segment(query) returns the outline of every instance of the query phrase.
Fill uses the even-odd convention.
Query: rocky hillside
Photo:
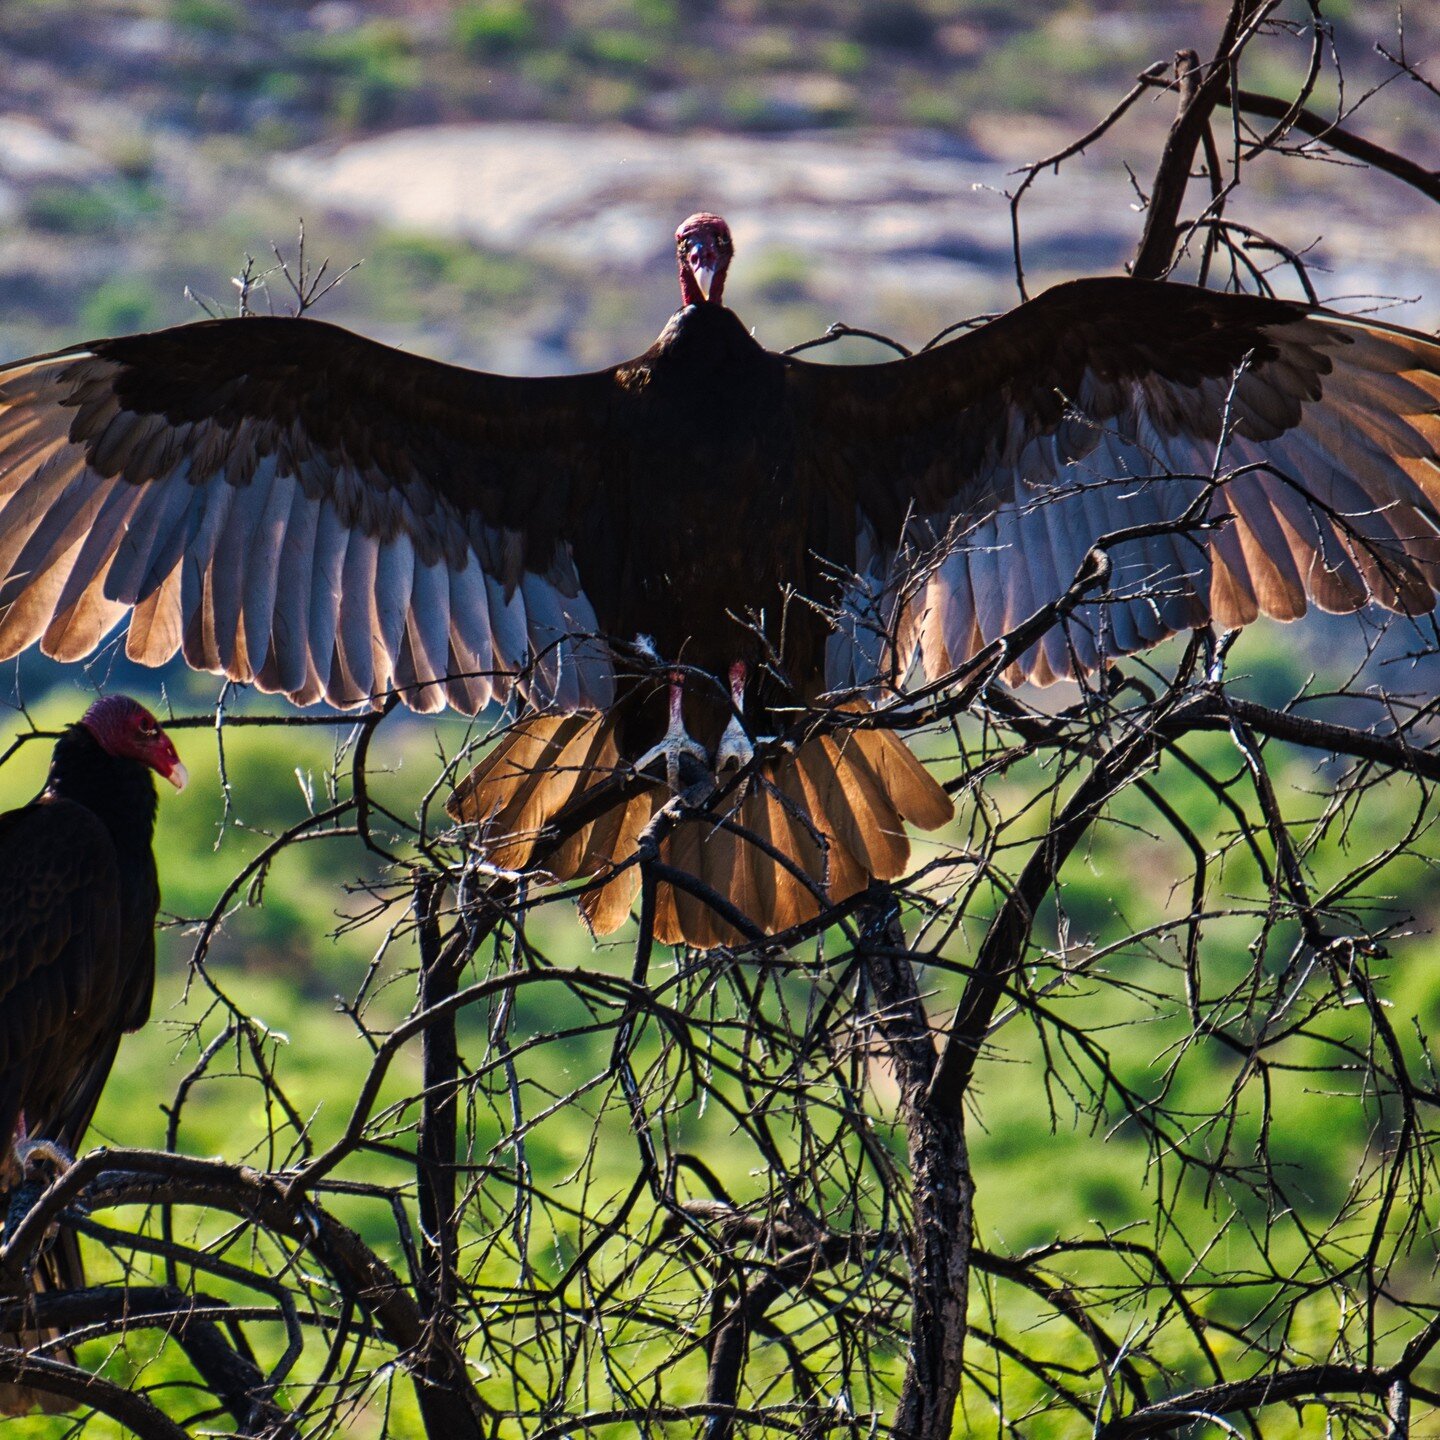
[[[728,213],[742,246],[732,297],[772,343],[791,343],[837,320],[889,329],[915,344],[944,323],[1013,301],[1007,188],[1014,166],[1060,146],[1103,116],[1140,68],[1185,44],[1212,46],[1223,7],[1213,1],[1163,7],[998,0],[499,0],[294,3],[290,0],[13,0],[0,7],[0,353],[14,355],[86,334],[170,323],[198,314],[184,289],[233,305],[232,278],[249,252],[263,273],[277,241],[293,261],[297,216],[307,218],[311,253],[366,265],[329,299],[327,313],[407,344],[497,367],[533,370],[593,365],[643,346],[672,304],[667,238],[678,216],[702,204]],[[1396,183],[1300,156],[1272,166],[1237,199],[1239,217],[1308,255],[1326,296],[1428,296],[1407,318],[1435,324],[1440,254],[1433,212]],[[1162,139],[1174,102],[1160,93],[1141,102],[1114,135],[1035,185],[1023,213],[1027,268],[1035,282],[1122,264],[1140,230],[1139,195]],[[1343,61],[1347,104],[1382,84],[1351,123],[1418,156],[1440,154],[1440,101],[1375,51],[1377,42],[1425,67],[1440,51],[1440,13],[1418,6],[1399,35],[1389,0],[1334,0],[1333,52]],[[1280,95],[1293,86],[1310,51],[1303,4],[1248,55],[1245,83]],[[255,303],[288,303],[283,277],[272,276]],[[1336,73],[1327,67],[1315,104],[1336,103]]]

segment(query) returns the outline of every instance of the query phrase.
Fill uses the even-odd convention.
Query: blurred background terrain
[[[448,359],[527,372],[597,367],[644,349],[674,304],[670,238],[677,220],[701,206],[726,213],[738,237],[732,301],[773,347],[796,342],[835,320],[890,329],[916,344],[950,321],[1013,302],[1006,190],[1015,167],[1058,149],[1106,113],[1141,69],[1186,45],[1213,45],[1223,5],[973,0],[540,0],[243,3],[239,0],[8,0],[0,9],[0,356],[77,337],[194,319],[184,286],[228,304],[243,252],[266,264],[305,216],[315,252],[366,266],[323,313]],[[1352,166],[1319,162],[1272,166],[1239,206],[1245,220],[1306,254],[1326,297],[1425,297],[1404,319],[1433,326],[1440,310],[1426,282],[1440,262],[1440,237],[1422,199]],[[1128,163],[1144,186],[1174,100],[1157,91],[1091,153],[1035,186],[1025,205],[1026,263],[1034,284],[1119,267],[1140,227]],[[1434,104],[1372,48],[1377,42],[1420,63],[1435,52],[1440,19],[1433,6],[1411,6],[1401,35],[1389,0],[1348,0],[1328,7],[1348,106],[1382,83],[1354,123],[1363,134],[1422,156],[1436,152]],[[1310,54],[1299,33],[1254,48],[1243,82],[1275,95],[1293,93]],[[1340,98],[1335,71],[1328,68],[1314,102],[1323,112]]]
[[[644,350],[676,303],[672,229],[692,209],[716,209],[733,223],[739,256],[726,298],[772,348],[797,343],[837,321],[882,330],[915,347],[948,323],[1015,303],[1007,190],[1017,166],[1059,149],[1103,117],[1145,67],[1184,46],[1213,47],[1224,5],[1022,0],[401,0],[363,5],[343,0],[4,0],[0,5],[0,360],[96,336],[173,324],[232,307],[247,254],[261,280],[249,303],[285,311],[291,297],[270,246],[294,261],[300,216],[309,259],[353,270],[317,313],[404,347],[481,368],[537,373],[599,367]],[[350,727],[230,732],[224,797],[213,729],[176,733],[196,783],[183,798],[162,797],[159,845],[169,927],[155,1023],[126,1043],[97,1127],[130,1143],[159,1143],[166,1120],[159,1107],[204,1035],[204,989],[184,987],[191,921],[208,913],[230,877],[274,835],[320,806]],[[335,997],[352,995],[394,917],[375,915],[371,889],[392,879],[356,841],[294,846],[222,932],[211,959],[239,999],[267,1024],[276,1061],[302,1092],[317,1136],[341,1122],[365,1055]],[[1389,178],[1300,153],[1248,177],[1231,213],[1304,254],[1326,301],[1431,330],[1440,322],[1440,228],[1434,208]],[[1016,1247],[1086,1225],[1125,1226],[1143,1206],[1144,1175],[1128,1169],[1123,1132],[1104,1145],[1081,1123],[1035,1115],[1014,1087],[993,1082],[977,1151],[982,1229]],[[1031,290],[1076,274],[1119,271],[1142,229],[1141,196],[1174,110],[1173,96],[1156,91],[1093,151],[1040,178],[1021,212]],[[1381,86],[1353,120],[1355,130],[1432,165],[1440,155],[1440,104],[1375,51],[1377,43],[1440,71],[1440,8],[1413,5],[1400,32],[1391,0],[1328,3],[1346,106]],[[80,672],[29,657],[0,676],[6,735],[73,719],[97,682],[203,713],[221,688],[213,677],[136,671],[110,651]],[[1176,845],[1117,826],[1066,885],[1071,929],[1100,941],[1125,924],[1125,885],[1163,889],[1185,867]],[[472,726],[393,716],[376,743],[386,804],[412,814]],[[1305,685],[1326,651],[1365,648],[1357,627],[1309,623],[1292,632],[1260,625],[1236,653],[1262,694],[1281,701]],[[237,1159],[236,1130],[264,1130],[258,1090],[237,1079],[201,1096],[180,1145]],[[1329,1157],[1298,1148],[1318,1193],[1339,1186],[1366,1136],[1337,1130],[1296,1091],[1295,1132],[1332,1126]],[[1252,48],[1245,84],[1284,97],[1300,83],[1310,44],[1299,32]],[[1406,862],[1386,903],[1426,935],[1437,917],[1430,871]],[[556,959],[588,957],[592,942],[568,917],[546,910],[536,920],[537,943]],[[40,741],[0,768],[0,802],[18,804],[39,786]],[[1405,999],[1426,1028],[1440,1027],[1440,975],[1417,963]],[[1311,860],[1322,875],[1349,863],[1340,852],[1388,844],[1382,814]],[[1143,1026],[1115,1040],[1120,1067],[1143,1076],[1166,1034]],[[537,1169],[571,1163],[561,1117],[534,1141]],[[1214,804],[1180,773],[1167,793],[1185,813],[1209,814]],[[403,1012],[414,992],[408,981],[373,997],[374,1015]],[[1313,763],[1301,756],[1282,772],[1293,795],[1315,787]],[[873,345],[850,339],[816,358],[877,359]],[[1315,106],[1341,102],[1337,71],[1327,68]],[[1033,1164],[1043,1155],[1048,1197],[1037,1211]],[[238,711],[278,710],[258,697],[237,697]],[[1021,804],[1025,775],[996,792]],[[736,1154],[737,1191],[752,1157]]]

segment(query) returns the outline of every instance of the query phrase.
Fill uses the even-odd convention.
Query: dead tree
[[[884,724],[911,733],[957,800],[962,818],[902,882],[876,885],[787,934],[708,954],[659,952],[652,935],[657,835],[639,846],[640,916],[624,945],[596,947],[560,915],[580,888],[494,873],[444,821],[440,804],[483,732],[441,757],[413,814],[385,802],[377,759],[405,721],[392,707],[346,725],[321,797],[261,846],[191,931],[191,1007],[164,1149],[95,1149],[49,1188],[0,1244],[1,1330],[42,1326],[55,1340],[30,1352],[0,1349],[0,1379],[49,1389],[148,1438],[221,1430],[256,1437],[370,1434],[546,1439],[593,1434],[739,1436],[1174,1435],[1317,1432],[1398,1437],[1426,1433],[1440,1409],[1439,1085],[1428,1030],[1439,1012],[1428,935],[1440,758],[1433,623],[1353,618],[1369,663],[1278,697],[1250,686],[1232,636],[1209,633],[1112,668],[1056,703],[1002,684],[1009,657],[1107,591],[1107,536],[1064,596],[939,685],[860,715],[814,711],[796,725]],[[1317,0],[1307,27],[1279,21],[1273,0],[1235,0],[1214,50],[1151,66],[1103,122],[1024,172],[1014,191],[1016,280],[1024,294],[1020,207],[1033,183],[1114,131],[1157,87],[1174,90],[1177,113],[1145,194],[1133,273],[1313,294],[1302,256],[1233,217],[1253,167],[1345,157],[1440,200],[1438,173],[1367,136],[1363,98],[1335,116],[1315,108],[1330,35]],[[365,846],[350,921],[384,931],[375,963],[339,1006],[352,1029],[344,1116],[318,1115],[211,950],[226,923],[301,851]],[[114,1259],[89,1290],[21,1299],[23,1274],[56,1225]],[[256,1100],[224,1159],[185,1154],[186,1118],[205,1086],[223,1074]],[[1292,96],[1257,93],[1244,80],[1254,47],[1300,41],[1313,47],[1305,84]],[[334,718],[232,712],[225,694],[215,713],[167,721],[235,739],[247,726],[335,726]],[[711,797],[689,795],[659,822],[717,815]],[[1398,50],[1398,79],[1434,92]],[[3,758],[23,764],[35,729]]]

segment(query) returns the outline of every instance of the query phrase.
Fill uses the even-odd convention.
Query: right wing
[[[1233,629],[1264,615],[1291,620],[1314,602],[1327,611],[1350,612],[1372,601],[1400,614],[1429,612],[1440,584],[1440,342],[1412,330],[1249,295],[1214,292],[1176,283],[1097,278],[1063,284],[974,331],[911,358],[861,368],[793,363],[790,371],[810,485],[856,516],[856,573],[828,651],[828,684],[846,689],[904,669],[917,646],[928,679],[939,678],[1067,590],[1090,547],[1107,532],[1178,522],[1197,501],[1205,518],[1228,516],[1231,523],[1198,534],[1162,533],[1116,545],[1109,597],[1083,606],[1015,661],[1009,676],[1047,684],[1208,621]]]
[[[180,650],[190,665],[308,703],[323,700],[342,709],[376,702],[392,689],[413,709],[476,711],[516,689],[530,701],[560,709],[604,707],[613,697],[614,673],[570,545],[601,489],[606,437],[616,390],[613,373],[532,379],[492,376],[417,358],[315,320],[254,316],[95,342],[0,369],[0,659],[38,642],[46,654],[68,662],[88,655],[133,608],[125,649],[132,659],[158,666]]]

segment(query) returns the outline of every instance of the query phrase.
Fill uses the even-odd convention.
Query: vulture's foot
[[[744,662],[737,661],[730,667],[729,678],[733,713],[720,739],[715,756],[715,770],[717,775],[723,775],[727,770],[744,768],[754,757],[754,745],[743,723],[744,703],[744,690],[748,669]]]
[[[14,1146],[14,1153],[26,1182],[39,1180],[40,1176],[36,1173],[38,1165],[47,1164],[53,1168],[52,1179],[57,1178],[75,1165],[75,1156],[57,1142],[41,1137],[30,1140],[17,1140]]]
[[[663,760],[665,780],[669,789],[677,794],[687,790],[699,777],[710,772],[710,760],[706,749],[687,734],[682,727],[678,732],[670,730],[663,739],[635,762],[635,770],[644,772]]]
[[[669,723],[663,739],[634,762],[636,771],[643,772],[663,759],[666,782],[671,791],[678,794],[694,783],[702,775],[710,772],[710,758],[705,748],[692,738],[685,729],[683,717],[683,677],[679,671],[671,671],[669,679]]]
[[[21,1176],[20,1183],[10,1190],[6,1199],[6,1211],[3,1224],[3,1237],[7,1240],[51,1183],[75,1165],[75,1157],[64,1147],[49,1139],[38,1137],[34,1139],[16,1138],[12,1148],[12,1159]],[[47,1166],[52,1173],[44,1173]]]
[[[727,770],[744,768],[754,757],[755,747],[739,718],[732,717],[721,737],[715,755],[715,770],[718,775],[724,774]]]
[[[10,1190],[6,1197],[6,1210],[0,1239],[8,1242],[23,1220],[47,1188],[47,1182],[40,1179],[30,1179]]]

